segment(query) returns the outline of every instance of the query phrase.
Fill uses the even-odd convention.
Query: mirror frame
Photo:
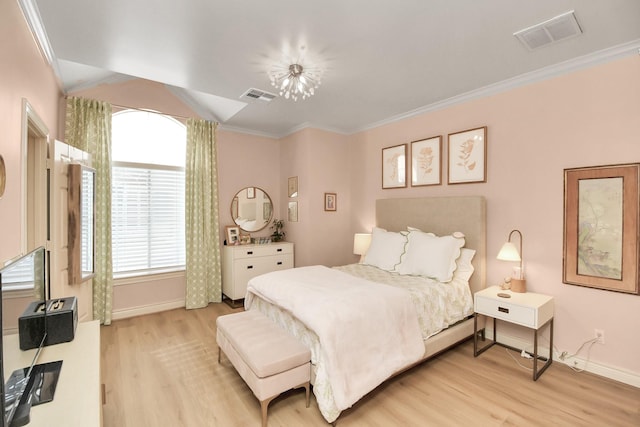
[[[248,233],[252,233],[260,231],[264,229],[269,226],[273,218],[274,211],[272,206],[274,206],[273,201],[268,193],[263,189],[254,185],[249,187],[245,187],[236,192],[232,198],[230,208],[230,212],[232,220],[241,230]],[[257,191],[262,191],[266,199],[268,199],[270,206],[269,218],[262,227],[254,230],[248,230],[244,228],[236,222],[237,212],[237,205],[238,195],[244,191],[248,191],[253,188],[254,194],[254,198]],[[234,204],[235,206],[235,213],[234,210]]]

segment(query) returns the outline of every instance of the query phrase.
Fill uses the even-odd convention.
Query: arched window
[[[184,201],[186,142],[186,127],[179,121],[161,114],[134,110],[127,110],[113,114],[112,121],[112,237],[113,269],[115,277],[179,270],[184,269],[185,261],[184,233],[185,227]]]

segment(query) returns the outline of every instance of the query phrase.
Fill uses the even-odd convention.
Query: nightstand
[[[535,293],[517,293],[507,290],[503,290],[498,286],[493,286],[478,292],[474,296],[474,357],[476,357],[496,343],[500,345],[520,351],[497,341],[496,319],[526,327],[533,330],[534,340],[533,365],[533,380],[535,381],[552,364],[554,302],[553,297]],[[493,318],[493,342],[478,350],[478,341],[477,318],[479,314]],[[547,323],[550,328],[549,358],[538,357],[538,333]],[[538,359],[545,360],[544,364],[538,371]],[[498,295],[508,295],[504,297]],[[484,339],[484,330],[482,334]]]

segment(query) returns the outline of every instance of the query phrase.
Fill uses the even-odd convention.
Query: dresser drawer
[[[233,258],[236,259],[253,258],[265,256],[270,256],[286,254],[293,254],[293,245],[289,244],[266,244],[264,245],[250,245],[233,247],[232,253]]]
[[[477,296],[475,303],[475,312],[499,319],[505,320],[513,323],[532,328],[536,328],[536,308],[512,304],[504,300],[505,301]]]

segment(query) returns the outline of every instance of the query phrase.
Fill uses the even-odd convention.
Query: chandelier
[[[289,65],[276,65],[269,73],[272,86],[279,90],[279,95],[288,99],[292,98],[296,102],[300,96],[303,100],[313,95],[316,88],[320,85],[322,72],[321,69],[313,67],[304,67],[298,63],[294,63]]]

